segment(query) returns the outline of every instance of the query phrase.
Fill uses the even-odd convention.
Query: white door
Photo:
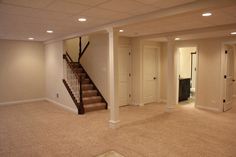
[[[232,108],[233,94],[234,77],[234,53],[233,49],[229,46],[227,46],[225,55],[225,92],[224,107],[224,111],[226,111]]]
[[[158,50],[160,49],[153,47],[144,47],[143,56],[143,102],[144,104],[148,103],[157,102],[157,93],[158,75],[157,76],[158,69]]]
[[[131,82],[130,84],[131,74],[131,61],[130,48],[127,46],[121,46],[119,47],[118,56],[118,66],[119,84],[119,105],[121,106],[128,105],[130,102],[131,93],[130,92],[131,86],[130,88]]]

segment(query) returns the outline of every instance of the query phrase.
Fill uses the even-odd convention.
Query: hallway
[[[189,105],[178,106],[170,113],[164,112],[166,107],[162,104],[152,104],[141,107],[128,106],[126,107],[121,107],[120,112],[121,123],[119,129],[110,129],[107,124],[109,117],[109,111],[105,110],[94,112],[81,116],[76,115],[48,102],[47,101],[0,107],[0,155],[5,157],[12,156],[66,156],[92,157],[113,150],[127,157],[188,157],[230,157],[236,155],[236,133],[236,109],[223,113],[217,113],[196,109]],[[236,106],[236,101],[233,105]]]

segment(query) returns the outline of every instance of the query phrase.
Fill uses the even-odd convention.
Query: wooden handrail
[[[85,47],[82,51],[80,55],[79,56],[79,61],[88,47],[90,43],[89,41],[88,41]]]
[[[73,61],[72,59],[66,50],[66,55],[69,59],[72,63]]]
[[[79,114],[84,114],[84,106],[82,96],[82,78],[81,74],[80,77],[74,70],[73,65],[72,67],[71,63],[68,58],[70,58],[69,54],[63,54],[63,59],[65,59],[70,68],[76,77],[78,81],[78,83],[80,86],[80,102],[78,108],[77,106]]]

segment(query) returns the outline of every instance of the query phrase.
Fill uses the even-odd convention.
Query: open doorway
[[[178,76],[177,83],[178,87],[177,90],[178,100],[178,104],[183,105],[192,104],[190,105],[195,105],[196,97],[196,93],[197,65],[197,47],[180,47],[182,48],[178,48],[178,68],[177,72]]]

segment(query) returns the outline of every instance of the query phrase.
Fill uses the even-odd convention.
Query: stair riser
[[[83,69],[76,69],[75,71],[78,73],[82,73],[83,71]]]
[[[83,100],[84,105],[89,104],[102,102],[102,99],[100,98],[96,99]]]
[[[102,106],[98,106],[90,108],[85,108],[85,112],[88,112],[93,111],[106,109],[106,106],[104,105]]]
[[[85,84],[89,84],[90,82],[90,80],[83,80],[82,83]]]
[[[87,93],[83,93],[83,97],[86,97],[97,96],[97,92],[91,92]]]
[[[93,88],[93,86],[82,86],[82,90],[86,91],[87,90],[92,90]]]

